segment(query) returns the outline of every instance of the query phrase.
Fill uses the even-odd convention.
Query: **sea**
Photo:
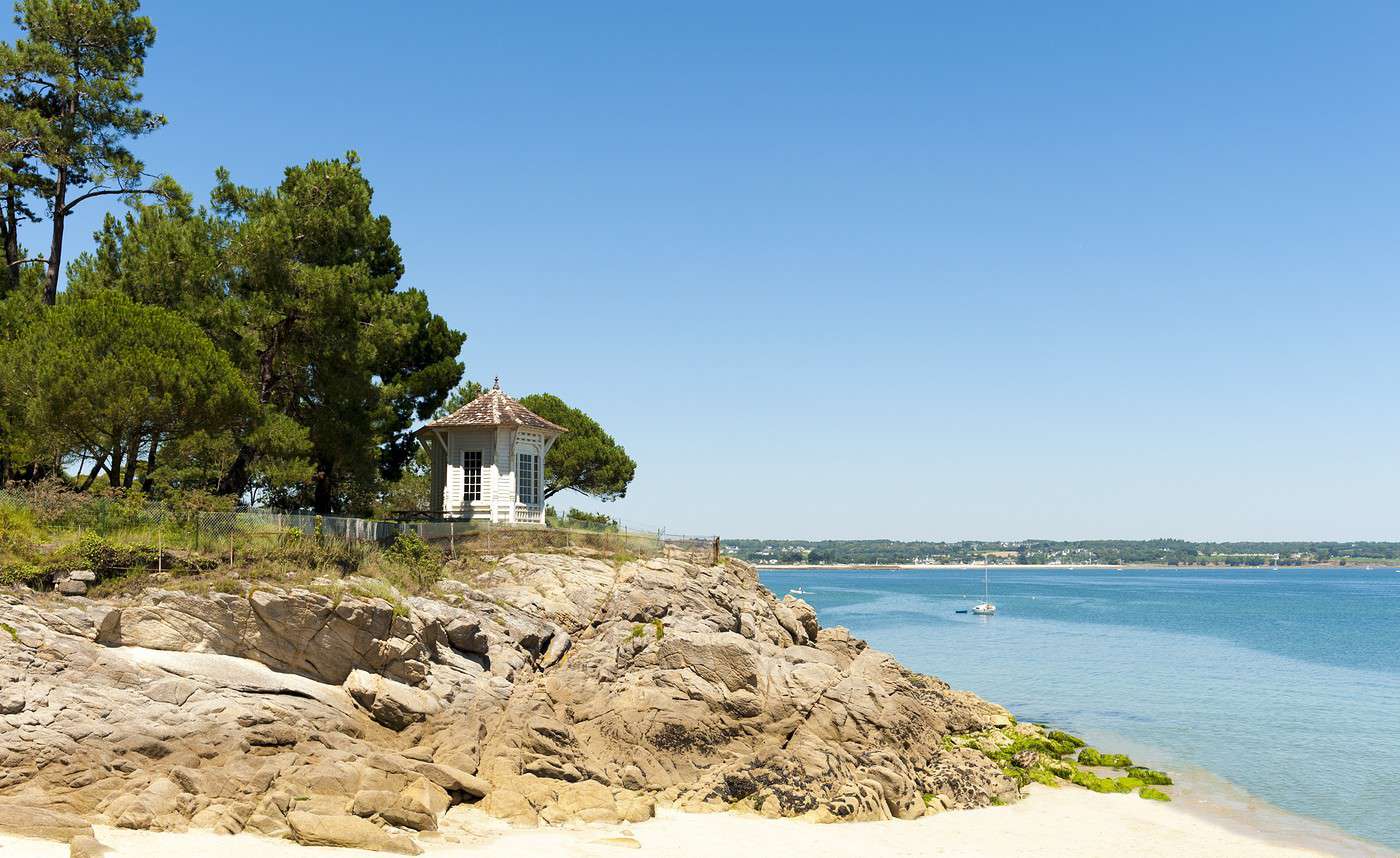
[[[821,568],[760,571],[762,582],[779,597],[800,587],[824,626],[841,625],[911,667],[1003,705],[1021,720],[1045,723],[1084,737],[1102,751],[1128,753],[1140,764],[1167,770],[1178,779],[1177,804],[1278,842],[1308,845],[1337,854],[1400,854],[1400,835],[1400,569],[1334,567],[1274,569],[990,567],[989,583],[995,616],[958,613],[983,600],[984,568],[872,569]]]

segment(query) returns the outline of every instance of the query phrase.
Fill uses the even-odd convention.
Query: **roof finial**
[[[500,389],[499,376],[497,375],[494,380],[493,386],[493,390],[499,391]]]

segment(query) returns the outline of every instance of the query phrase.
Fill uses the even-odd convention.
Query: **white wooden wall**
[[[434,463],[433,474],[435,510],[446,513],[488,518],[493,522],[525,521],[525,508],[517,503],[516,468],[517,454],[530,453],[541,458],[540,477],[543,481],[543,458],[550,445],[543,434],[506,427],[492,429],[446,429],[440,433],[446,444],[435,442],[432,448]],[[481,451],[483,464],[481,501],[470,511],[464,509],[464,489],[463,454],[471,450]],[[538,489],[543,509],[543,484]],[[541,512],[536,520],[543,521]]]
[[[453,429],[444,431],[447,442],[446,453],[445,484],[443,488],[443,511],[461,514],[467,512],[464,508],[464,487],[463,454],[471,449],[482,453],[483,473],[482,497],[484,501],[490,496],[493,468],[495,433],[489,429]]]

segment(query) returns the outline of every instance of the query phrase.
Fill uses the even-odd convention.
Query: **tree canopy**
[[[80,299],[64,300],[24,327],[21,335],[0,347],[4,400],[22,405],[16,412],[13,439],[23,444],[32,459],[51,459],[75,454],[90,461],[87,484],[105,472],[112,486],[130,487],[140,471],[150,478],[158,445],[229,430],[248,420],[255,410],[253,395],[232,362],[193,323],[164,308],[137,304],[121,293],[110,291]]]
[[[54,304],[61,272],[66,218],[82,203],[101,196],[163,192],[159,182],[147,187],[144,164],[125,146],[125,141],[164,126],[165,118],[142,107],[136,84],[143,74],[146,55],[157,33],[149,19],[138,14],[139,0],[19,0],[14,20],[24,35],[12,44],[0,42],[0,119],[6,120],[0,137],[0,201],[8,290],[18,286],[18,267],[25,261],[45,262],[43,303]],[[18,223],[38,219],[29,198],[40,199],[51,221],[47,256],[21,260]]]
[[[548,498],[565,490],[571,490],[606,501],[622,498],[635,475],[636,465],[623,448],[592,418],[580,410],[569,406],[559,397],[549,394],[535,394],[521,398],[520,403],[540,416],[569,430],[554,445],[546,456],[544,474],[544,497]]]
[[[166,199],[152,204],[136,203],[124,218],[108,217],[97,237],[97,249],[78,258],[70,268],[70,290],[76,297],[113,287],[137,300],[171,309],[196,322],[242,372],[258,403],[258,415],[233,439],[233,451],[213,457],[217,445],[206,446],[203,462],[224,461],[215,488],[236,496],[257,488],[282,506],[312,506],[321,511],[370,508],[383,481],[397,481],[416,450],[409,428],[438,409],[462,374],[457,355],[466,337],[429,310],[426,296],[419,290],[398,288],[405,269],[388,219],[372,212],[373,193],[353,152],[345,157],[289,168],[279,187],[261,190],[237,185],[221,169],[210,207],[195,209],[185,193],[172,187]]]
[[[86,488],[105,475],[113,486],[172,491],[205,491],[287,507],[363,512],[426,495],[430,480],[426,458],[409,430],[418,422],[480,395],[481,385],[459,383],[464,335],[431,310],[425,292],[404,285],[405,266],[388,218],[374,210],[374,192],[355,154],[288,167],[276,187],[245,187],[220,168],[208,204],[200,205],[170,178],[152,176],[128,145],[167,121],[143,106],[139,84],[157,31],[136,0],[17,0],[18,39],[0,43],[0,246],[0,482],[57,474]],[[570,488],[605,500],[623,497],[636,465],[593,419],[547,394],[525,404],[570,429],[545,462],[545,496]],[[64,224],[77,205],[103,197],[124,200],[127,210],[106,216],[91,250],[64,264]],[[26,250],[19,231],[48,218],[41,251]]]

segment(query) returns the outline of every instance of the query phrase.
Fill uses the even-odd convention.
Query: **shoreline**
[[[1172,804],[1183,813],[1193,815],[1255,840],[1276,845],[1311,849],[1330,856],[1355,856],[1400,855],[1396,850],[1351,833],[1330,822],[1283,808],[1204,768],[1191,767],[1172,772],[1176,781]]]
[[[1184,571],[1190,570],[1209,571],[1275,571],[1274,565],[1237,566],[1203,565],[1170,566],[1159,564],[1077,564],[1072,566],[1063,564],[987,564],[983,563],[933,564],[900,563],[896,564],[752,564],[757,571],[827,571],[935,570],[1000,569],[1010,570],[1047,569],[1072,571],[1087,570],[1161,570]],[[1365,571],[1387,571],[1398,567],[1385,565],[1372,568],[1338,564],[1310,564],[1306,565],[1286,565],[1277,567],[1277,571],[1297,571],[1343,569]]]
[[[1353,856],[1400,855],[1400,848],[1364,838],[1326,819],[1280,806],[1203,767],[1172,759],[1171,753],[1115,733],[1094,735],[1094,731],[1075,724],[1055,723],[1055,728],[1068,730],[1087,739],[1092,746],[1126,752],[1141,764],[1164,769],[1175,779],[1175,786],[1169,790],[1174,808],[1248,837],[1279,846],[1310,849],[1320,854]],[[792,565],[755,567],[761,573],[768,568],[778,571],[872,571],[902,569],[969,569],[988,568],[980,564],[905,564],[874,567]],[[1274,567],[1166,567],[1158,565],[1083,565],[1072,568],[1109,570],[1140,569],[1264,572]],[[997,569],[1071,569],[1059,564],[1026,564],[1022,565],[996,565]],[[1279,568],[1287,571],[1304,572],[1314,569],[1363,569],[1337,564]],[[1396,567],[1386,566],[1377,568],[1386,572]]]
[[[565,854],[589,858],[631,853],[679,858],[698,858],[720,854],[818,854],[826,856],[978,856],[1006,858],[1028,854],[1028,843],[1043,856],[1174,855],[1275,858],[1335,855],[1337,846],[1354,848],[1356,854],[1378,854],[1372,844],[1283,842],[1230,826],[1188,808],[1142,800],[1133,795],[1104,795],[1069,786],[1054,788],[1031,785],[1022,800],[1012,805],[946,812],[911,821],[894,820],[823,825],[795,819],[770,819],[742,812],[688,813],[661,807],[655,819],[627,826],[577,825],[555,828],[513,829],[472,807],[450,811],[439,834],[423,839],[424,854],[444,858],[505,858],[522,854]],[[98,840],[112,848],[112,858],[182,858],[195,853],[207,858],[239,858],[250,853],[269,858],[306,858],[310,856],[366,858],[384,853],[312,847],[250,835],[227,836],[205,831],[147,832],[98,827]],[[68,855],[68,845],[0,835],[0,854],[30,858],[61,858]]]

